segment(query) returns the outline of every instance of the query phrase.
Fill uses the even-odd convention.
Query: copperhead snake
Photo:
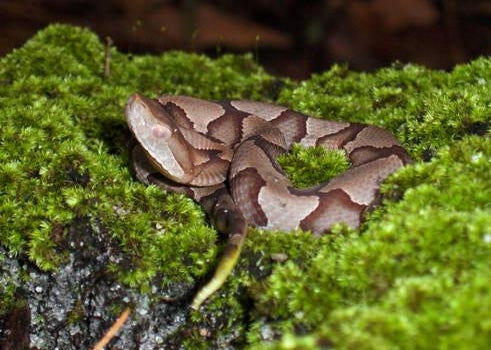
[[[165,95],[154,100],[135,93],[128,100],[125,111],[128,125],[139,144],[132,151],[133,164],[137,178],[147,184],[154,184],[166,190],[183,193],[201,204],[218,230],[229,237],[223,256],[211,280],[198,291],[191,305],[195,309],[221,286],[237,261],[249,226],[288,231],[299,228],[309,230],[318,235],[328,232],[333,224],[342,222],[354,228],[359,226],[364,213],[377,203],[380,182],[410,161],[410,157],[390,132],[378,127],[354,123],[320,120],[278,105],[248,101],[233,101],[211,102],[190,97]],[[276,161],[279,155],[288,152],[293,143],[299,143],[306,147],[319,145],[332,149],[344,150],[352,165],[349,169],[326,183],[302,190],[294,188]]]

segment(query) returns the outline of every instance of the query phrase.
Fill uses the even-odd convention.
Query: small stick
[[[106,36],[106,40],[105,47],[104,52],[105,50],[104,61],[104,76],[106,79],[109,78],[110,74],[111,54],[111,47],[113,43],[112,37]]]
[[[117,333],[119,330],[123,325],[127,319],[130,313],[131,309],[127,307],[109,329],[100,341],[94,346],[93,350],[103,350],[103,349],[111,340]]]

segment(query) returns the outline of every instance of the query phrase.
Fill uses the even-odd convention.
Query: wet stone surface
[[[175,337],[174,333],[185,323],[187,313],[185,305],[151,301],[163,295],[184,295],[189,293],[189,286],[176,287],[171,291],[154,286],[148,295],[143,295],[131,290],[110,278],[106,268],[110,262],[117,263],[122,259],[115,243],[107,241],[98,223],[87,219],[77,219],[70,227],[65,228],[66,236],[60,243],[66,257],[62,266],[55,272],[48,273],[38,270],[31,264],[8,255],[2,250],[0,254],[4,257],[1,263],[0,280],[8,281],[16,290],[16,296],[22,295],[25,302],[14,308],[6,315],[0,315],[0,344],[2,349],[18,349],[19,345],[36,349],[74,349],[91,348],[104,334],[126,306],[132,309],[131,315],[116,337],[110,344],[112,349],[163,349],[169,337]],[[27,282],[21,285],[21,275],[27,275]]]
[[[9,299],[7,295],[11,298],[15,298],[15,303],[9,307],[0,304],[0,349],[4,350],[29,348],[29,333],[30,315],[24,291],[21,289],[22,279],[22,269],[16,258],[0,246],[0,295],[4,301]]]

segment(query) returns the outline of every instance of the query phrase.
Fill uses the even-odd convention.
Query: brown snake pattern
[[[378,127],[354,123],[320,120],[278,105],[248,101],[234,101],[212,102],[185,96],[165,95],[153,100],[134,93],[129,99],[126,108],[127,123],[139,143],[133,150],[133,160],[136,176],[144,183],[157,185],[163,189],[186,194],[202,205],[219,231],[229,236],[229,241],[213,278],[196,295],[191,307],[197,309],[206,298],[222,285],[238,258],[249,225],[269,229],[290,230],[298,228],[309,230],[318,235],[328,232],[332,225],[341,222],[355,228],[359,226],[363,213],[377,203],[379,185],[385,178],[410,161],[410,157],[390,132]],[[289,151],[294,142],[307,146],[323,146],[330,149],[344,150],[352,165],[349,169],[326,183],[302,190],[294,188],[277,163],[276,157]]]

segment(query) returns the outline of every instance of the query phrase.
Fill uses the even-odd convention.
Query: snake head
[[[179,183],[186,184],[192,180],[193,176],[193,167],[189,157],[187,155],[188,151],[187,146],[177,124],[172,118],[156,100],[147,98],[137,93],[129,97],[126,106],[125,112],[128,125],[130,129],[144,150],[150,162],[166,177]]]

